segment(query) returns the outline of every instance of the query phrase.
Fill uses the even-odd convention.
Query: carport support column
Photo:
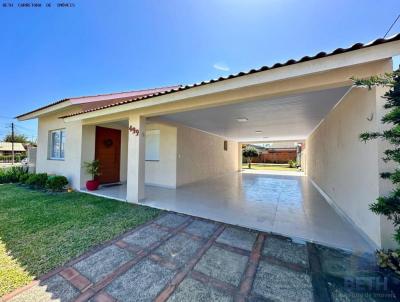
[[[243,160],[242,153],[242,143],[238,143],[238,161],[237,159],[238,163],[238,171],[242,171],[242,164]]]
[[[140,200],[144,198],[145,167],[145,117],[138,115],[131,115],[129,118],[128,147],[127,176],[127,201],[131,203],[136,203]]]

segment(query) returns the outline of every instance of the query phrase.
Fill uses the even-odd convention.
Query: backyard
[[[251,165],[251,169],[254,170],[263,170],[282,171],[298,171],[298,169],[296,168],[292,168],[287,164],[272,164],[256,163],[252,163]],[[247,163],[243,163],[242,165],[242,169],[248,169],[248,165]]]
[[[76,192],[66,193],[47,193],[29,190],[20,186],[9,184],[0,185],[0,297],[19,287],[26,285],[34,278],[39,276],[81,254],[90,248],[110,239],[123,232],[158,216],[161,211],[154,209],[120,202]]]

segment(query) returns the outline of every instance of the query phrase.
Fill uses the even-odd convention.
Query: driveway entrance
[[[102,246],[88,252],[46,275],[25,288],[8,296],[5,300],[14,302],[29,301],[157,301],[161,302],[168,301],[307,301],[353,301],[355,296],[368,299],[384,295],[391,300],[396,300],[391,284],[382,290],[367,286],[359,287],[349,283],[367,276],[376,282],[385,283],[385,276],[376,269],[374,258],[352,254],[307,242],[295,242],[288,238],[241,228],[179,214],[167,213],[159,218],[118,237]]]

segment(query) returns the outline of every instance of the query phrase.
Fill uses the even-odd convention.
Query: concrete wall
[[[177,129],[176,127],[158,123],[146,124],[146,130],[160,130],[160,161],[145,161],[145,182],[146,184],[172,188],[176,188],[176,170],[177,148]]]
[[[238,142],[228,141],[228,150],[224,152],[224,138],[181,125],[178,129],[177,170],[177,186],[186,184],[226,173],[237,171],[239,170],[238,159]]]
[[[378,141],[371,141],[365,144],[359,140],[359,134],[366,131],[376,131],[379,124],[378,116],[381,106],[377,106],[381,94],[374,89],[370,91],[360,88],[353,88],[342,100],[326,117],[313,133],[309,136],[306,142],[306,151],[307,155],[306,170],[308,175],[329,197],[339,211],[343,213],[377,245],[381,246],[382,242],[381,225],[381,217],[372,213],[369,209],[369,205],[379,196],[380,190],[379,168]]]

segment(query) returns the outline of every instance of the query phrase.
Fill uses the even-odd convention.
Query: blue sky
[[[0,8],[0,139],[8,130],[9,118],[65,97],[105,93],[196,82],[290,59],[347,46],[357,42],[367,42],[383,35],[400,12],[400,1],[363,1],[337,0],[333,1],[247,0],[183,1],[173,0],[164,1],[156,0],[137,1],[121,0],[106,1],[100,0],[71,0],[77,7],[68,9],[52,8]],[[36,135],[36,121],[17,123],[17,130],[31,137]],[[400,20],[389,34],[400,32]]]

